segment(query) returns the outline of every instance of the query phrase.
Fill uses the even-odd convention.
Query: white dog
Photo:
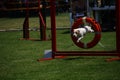
[[[73,36],[78,37],[77,43],[78,42],[83,38],[84,38],[84,36],[87,32],[91,32],[91,33],[95,31],[89,26],[83,26],[85,27],[78,28],[73,30]]]

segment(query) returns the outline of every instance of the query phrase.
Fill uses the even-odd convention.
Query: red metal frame
[[[57,51],[56,42],[56,21],[55,17],[56,11],[55,0],[50,0],[51,10],[51,30],[52,34],[51,32],[52,36],[52,59],[53,59],[57,56],[116,56],[120,57],[120,7],[119,3],[120,5],[120,0],[116,0],[116,13],[117,17],[115,18],[117,18],[116,31],[116,42],[117,46],[116,44],[116,50],[114,51]],[[120,60],[120,58],[116,58],[118,59],[112,59],[115,60]]]
[[[39,15],[40,25],[40,30],[41,40],[43,41],[47,40],[46,35],[46,16],[44,11],[43,13],[40,7],[41,1],[42,0],[38,0]],[[42,7],[44,10],[45,12],[46,5],[43,5]],[[45,0],[44,1],[45,3]]]
[[[39,13],[40,27],[39,25],[40,29],[40,35],[41,35],[40,39],[34,39],[30,38],[29,27],[29,0],[26,0],[25,5],[26,3],[26,15],[23,25],[23,40],[39,40],[46,41],[47,40],[46,37],[46,24],[42,15],[40,5],[40,0],[38,0],[38,7]]]
[[[116,38],[117,46],[117,52],[119,52],[120,53],[120,0],[116,0],[116,16],[117,20],[116,25],[116,37],[117,39]],[[120,56],[120,54],[118,55]]]

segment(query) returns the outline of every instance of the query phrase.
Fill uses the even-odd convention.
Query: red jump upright
[[[25,19],[23,25],[23,39],[28,40],[29,40],[29,5],[28,0],[26,0],[25,5],[26,3],[26,14]]]

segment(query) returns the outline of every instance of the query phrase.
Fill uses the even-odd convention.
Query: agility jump
[[[116,50],[112,51],[61,51],[57,50],[56,43],[57,45],[56,40],[56,15],[55,17],[56,13],[55,0],[50,0],[51,18],[51,28],[52,34],[51,32],[52,36],[52,57],[50,58],[48,58],[48,60],[58,58],[56,57],[63,56],[117,56],[118,58],[107,59],[109,60],[107,61],[116,60],[120,60],[120,7],[119,3],[120,5],[120,0],[115,0],[117,1],[116,4],[116,9],[117,9],[116,11],[117,15],[116,13],[117,18],[116,31]],[[95,36],[91,42],[86,44],[83,43],[79,41],[78,43],[77,40],[79,38],[74,37],[73,35],[74,29],[78,28],[79,25],[83,24],[83,18],[79,18],[73,25],[71,29],[71,36],[73,41],[78,47],[83,48],[89,48],[93,47],[100,41],[101,35],[101,30],[100,25],[93,19],[88,17],[84,19],[87,21],[85,22],[91,23],[93,26],[93,28],[95,32]],[[46,58],[45,60],[47,60]]]
[[[38,12],[38,16],[40,21],[39,20],[40,24],[40,27],[39,25],[40,30],[40,34],[41,36],[39,40],[46,41],[47,40],[46,35],[46,21],[45,10],[44,13],[42,13],[41,8],[40,4],[41,6],[41,0],[38,0],[38,10],[37,8]],[[29,0],[26,0],[25,5],[26,3],[26,15],[23,25],[23,39],[28,40],[37,40],[35,39],[30,38],[29,29]],[[46,7],[45,5],[42,6],[44,10]],[[43,15],[44,15],[44,16],[43,17]]]
[[[80,48],[91,48],[94,47],[100,41],[101,38],[101,29],[99,23],[96,22],[96,21],[93,19],[92,18],[84,17],[83,18],[79,18],[78,20],[74,22],[74,23],[71,30],[71,32],[72,34],[71,35],[73,41],[78,47],[80,47]],[[84,43],[79,40],[83,38],[83,35],[85,35],[86,34],[86,32],[94,32],[95,33],[94,39],[91,42],[88,43]],[[85,20],[88,23],[90,23],[93,26],[93,31],[92,28],[89,26],[88,25],[84,25],[84,29],[86,29],[86,32],[85,31],[84,32],[82,32],[83,31],[83,29],[81,31],[79,27],[80,27],[80,25],[83,25]],[[78,34],[79,34],[79,32],[82,32],[82,33],[80,33],[80,34],[82,34],[82,35],[80,35],[81,37],[80,38],[73,36],[73,32],[75,34],[78,31]],[[79,31],[77,30],[75,31],[75,29],[78,29],[79,28]],[[83,33],[85,33],[85,34],[83,34]]]

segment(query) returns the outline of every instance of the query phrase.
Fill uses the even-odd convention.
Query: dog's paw
[[[81,42],[79,41],[81,40],[77,40],[77,43]]]
[[[92,30],[92,33],[94,33],[94,30]]]

